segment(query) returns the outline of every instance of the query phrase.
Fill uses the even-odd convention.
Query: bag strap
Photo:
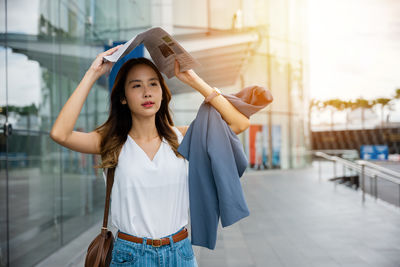
[[[104,244],[107,237],[107,233],[108,231],[107,227],[108,221],[109,206],[111,190],[113,185],[114,179],[115,167],[107,169],[106,193],[106,198],[104,211],[103,222],[103,226],[101,230],[101,236],[100,234],[101,242],[99,242],[99,246],[97,251],[97,255],[93,266],[96,267],[100,266],[100,262],[102,258],[105,259],[106,257],[103,252]]]
[[[109,206],[111,190],[113,185],[114,180],[115,168],[114,166],[113,168],[111,168],[107,169],[107,173],[106,192],[106,196],[104,212],[103,221],[103,228],[107,228],[108,220]]]

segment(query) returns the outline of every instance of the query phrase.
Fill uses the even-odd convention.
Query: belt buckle
[[[152,239],[152,246],[155,247],[161,247],[162,245],[162,239]],[[154,245],[154,240],[159,240],[160,242],[160,244],[158,245]]]

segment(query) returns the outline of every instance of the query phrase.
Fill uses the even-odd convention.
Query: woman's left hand
[[[175,75],[178,79],[187,84],[193,87],[195,85],[201,81],[201,79],[192,69],[182,72],[180,70],[180,66],[178,60],[175,59],[175,64],[174,69]]]

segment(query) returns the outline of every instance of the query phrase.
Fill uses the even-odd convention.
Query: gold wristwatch
[[[205,103],[209,103],[213,98],[221,94],[222,93],[218,88],[214,87],[214,91],[206,97],[204,101]]]

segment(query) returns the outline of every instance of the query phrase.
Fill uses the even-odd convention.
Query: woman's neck
[[[138,140],[149,141],[153,140],[156,137],[158,137],[158,133],[155,122],[155,116],[154,116],[150,118],[139,118],[133,117],[132,120],[132,127],[130,131],[129,132],[130,136]]]

